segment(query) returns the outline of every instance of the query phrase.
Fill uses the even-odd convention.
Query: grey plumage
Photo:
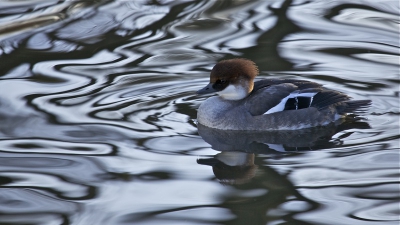
[[[198,113],[198,121],[205,126],[227,130],[291,130],[317,126],[326,125],[349,113],[363,112],[372,102],[369,100],[350,100],[350,97],[342,93],[324,88],[320,84],[308,81],[288,79],[267,79],[255,82],[253,90],[246,98],[236,101],[225,100],[219,97],[212,97],[206,100],[200,107]],[[280,111],[273,111],[269,114],[264,113],[280,104],[284,105],[290,96],[308,95],[310,99],[309,104],[300,109],[296,106],[291,108],[286,107]]]

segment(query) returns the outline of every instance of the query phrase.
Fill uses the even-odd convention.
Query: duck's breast
[[[241,101],[234,101],[224,100],[218,96],[214,96],[209,98],[201,104],[198,110],[197,119],[199,123],[208,127],[227,130],[237,130],[241,127],[244,127],[246,123],[249,119],[249,114],[243,106]]]

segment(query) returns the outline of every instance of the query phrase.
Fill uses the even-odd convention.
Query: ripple
[[[51,211],[55,214],[68,214],[72,213],[78,209],[78,204],[66,201],[61,201],[32,190],[24,189],[20,189],[2,188],[0,191],[0,209],[2,212],[6,212],[10,214],[33,213],[31,212],[39,213],[43,213]]]
[[[157,215],[157,219],[150,221],[153,223],[163,223],[166,221],[170,221],[174,224],[184,224],[183,221],[188,220],[192,221],[191,224],[197,224],[214,223],[218,221],[222,221],[221,222],[235,218],[235,216],[228,210],[224,208],[214,207],[201,207],[203,208],[186,209],[178,210],[180,211],[161,212]],[[132,216],[128,219],[124,219],[124,224],[128,224],[128,222],[133,222],[137,220]],[[137,215],[138,218],[141,215]]]
[[[333,188],[328,188],[309,190],[301,190],[305,197],[311,197],[316,201],[321,203],[321,208],[302,214],[297,214],[296,218],[313,223],[319,223],[322,221],[315,218],[323,216],[323,223],[332,224],[365,224],[369,222],[374,223],[378,222],[383,224],[392,221],[396,212],[394,204],[390,203],[378,203],[379,201],[370,199],[358,198],[348,198],[348,194],[358,193],[359,188]],[[382,204],[382,207],[378,207],[379,211],[374,210],[377,204]],[[374,211],[374,214],[366,214],[366,213]]]
[[[292,178],[298,186],[303,187],[319,187],[342,186],[358,186],[360,185],[365,186],[373,184],[390,182],[394,181],[392,176],[390,176],[392,169],[383,169],[376,171],[357,171],[356,175],[352,176],[346,171],[339,171],[331,169],[324,168],[306,169],[305,168],[300,171],[296,172],[291,175]]]
[[[287,37],[281,46],[281,51],[284,56],[297,64],[297,67],[315,70],[322,72],[327,72],[331,73],[333,77],[351,77],[352,80],[365,80],[365,77],[370,77],[372,81],[376,74],[384,73],[388,77],[395,79],[398,75],[398,67],[396,63],[389,66],[378,63],[372,63],[370,59],[370,54],[378,54],[386,58],[391,57],[390,62],[398,58],[398,46],[397,37],[397,29],[393,27],[399,19],[393,14],[389,14],[386,12],[380,12],[371,7],[381,8],[376,4],[371,4],[368,6],[353,4],[342,4],[339,2],[329,2],[331,14],[326,14],[326,5],[322,6],[323,2],[317,2],[313,4],[305,4],[294,7],[294,12],[303,12],[298,14],[292,13],[291,17],[299,23],[306,32],[296,33]],[[377,19],[376,15],[386,14],[384,17]],[[321,20],[321,16],[326,16],[328,20]],[[359,67],[350,66],[348,64],[359,65]],[[332,73],[332,71],[340,71],[340,73]],[[347,32],[350,28],[353,32]],[[397,7],[389,3],[385,6],[391,5]],[[350,17],[354,19],[346,18]]]
[[[397,223],[399,219],[399,215],[400,211],[398,207],[398,202],[394,202],[392,203],[388,203],[373,207],[364,209],[365,210],[360,210],[354,213],[354,216],[361,219],[372,221],[386,222],[387,221],[397,221]]]
[[[28,213],[24,214],[16,214],[0,215],[0,220],[5,223],[8,224],[25,224],[29,223],[33,224],[50,225],[54,225],[66,223],[69,220],[67,220],[65,215],[56,215],[46,212],[44,213],[38,213],[32,214]]]
[[[382,12],[364,9],[360,9],[354,8],[353,9],[349,8],[350,9],[344,9],[339,12],[341,13],[331,19],[336,21],[347,24],[368,27],[376,29],[385,30],[393,32],[397,32],[398,30],[399,19],[397,15],[393,14],[389,14],[386,12]]]
[[[0,163],[2,166],[2,168],[9,167],[13,167],[30,168],[41,167],[45,169],[62,167],[70,166],[74,163],[73,162],[65,159],[59,159],[53,158],[53,159],[42,157],[30,158],[9,157],[5,158],[0,158]]]
[[[114,152],[113,147],[107,144],[102,144],[92,143],[94,144],[86,143],[74,143],[70,142],[53,140],[37,139],[23,139],[19,140],[15,139],[16,140],[0,140],[1,150],[5,152],[28,153],[52,153],[57,154],[80,155],[106,155]]]
[[[44,189],[49,191],[55,193],[62,198],[67,199],[79,199],[86,198],[90,195],[90,188],[86,186],[63,181],[56,177],[42,174],[38,174],[26,172],[1,172],[0,175],[6,177],[8,177],[13,180],[13,182],[2,186],[4,187],[15,188],[25,188],[27,187],[35,189]]]
[[[208,145],[205,145],[203,141],[196,137],[171,136],[173,137],[166,137],[154,138],[147,141],[142,145],[152,151],[156,150],[156,151],[160,153],[167,152],[171,153],[172,152],[182,154],[186,152],[196,151],[198,149],[206,147]]]

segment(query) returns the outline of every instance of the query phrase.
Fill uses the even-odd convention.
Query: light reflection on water
[[[320,1],[260,1],[44,1],[0,3],[0,207],[0,223],[7,224],[261,224],[397,224],[399,219],[399,90],[399,33],[398,4],[393,1],[376,2]],[[242,57],[252,59],[259,65],[261,78],[270,76],[304,79],[321,83],[327,87],[347,93],[355,99],[371,99],[374,103],[362,121],[298,132],[252,133],[219,132],[198,127],[195,121],[198,107],[205,98],[193,94],[207,82],[209,70],[220,59]]]

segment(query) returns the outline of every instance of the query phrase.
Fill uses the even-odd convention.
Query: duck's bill
[[[201,159],[197,159],[197,163],[203,165],[213,166],[217,165],[220,161],[214,158],[199,158]]]
[[[212,87],[213,85],[213,83],[209,83],[208,85],[201,89],[196,92],[196,94],[205,94],[214,93],[218,91],[216,90]]]

